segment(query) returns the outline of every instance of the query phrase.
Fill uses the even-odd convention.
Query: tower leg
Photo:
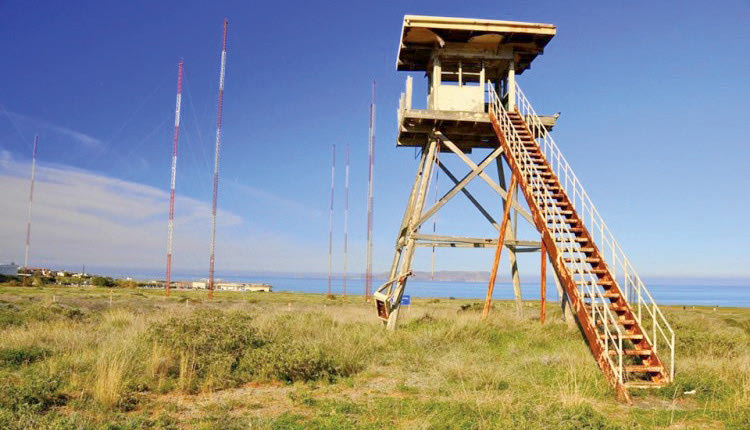
[[[388,317],[387,326],[388,330],[396,330],[400,311],[400,304],[407,280],[406,275],[410,272],[416,245],[413,235],[419,232],[419,220],[421,216],[429,186],[433,166],[435,162],[435,156],[437,148],[437,140],[433,138],[430,142],[426,152],[423,156],[407,209],[402,224],[403,226],[397,242],[397,248],[391,271],[391,279],[399,278],[394,291],[392,290],[393,307]]]
[[[572,311],[570,301],[567,295],[562,286],[559,276],[555,269],[553,279],[554,279],[564,318],[567,324],[571,328],[575,326],[575,318]],[[554,264],[551,266],[554,268]]]
[[[507,200],[505,204],[502,221],[492,269],[486,297],[482,315],[482,319],[486,318],[490,310],[493,291],[502,249],[504,246],[504,238],[506,237],[509,221],[511,204],[516,183],[516,176],[513,176],[511,183],[511,188],[508,194]]]
[[[408,224],[411,217],[412,210],[419,185],[427,154],[423,150],[421,157],[416,176],[409,197],[396,240],[395,251],[388,280],[394,279],[398,271],[401,259],[403,249],[405,244],[405,240]],[[389,286],[387,290],[389,294],[393,289]]]
[[[523,307],[519,273],[518,269],[516,252],[514,247],[508,247],[509,253],[509,261],[511,269],[511,274],[516,305],[516,311],[519,316],[523,316]],[[504,172],[502,164],[502,157],[497,158],[497,167],[500,186],[504,188],[508,194],[509,197],[511,190],[507,189]],[[508,232],[506,235],[505,239],[516,240],[516,229],[517,225],[515,222],[509,226]],[[516,193],[513,193],[513,197],[512,201],[517,201]],[[517,211],[514,209],[515,218],[517,219]],[[506,202],[506,204],[511,204],[511,202]]]

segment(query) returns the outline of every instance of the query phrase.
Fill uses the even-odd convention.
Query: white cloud
[[[225,181],[225,184],[237,191],[241,192],[260,200],[282,209],[303,214],[310,216],[320,217],[323,213],[321,210],[307,206],[297,201],[282,197],[276,194],[271,193],[267,191],[233,181]]]
[[[38,164],[34,199],[30,265],[75,266],[79,265],[136,268],[158,268],[164,266],[166,243],[166,228],[168,212],[168,192],[153,187],[63,166]],[[221,210],[218,215],[217,238],[217,268],[227,270],[254,270],[311,271],[324,266],[319,250],[301,244],[292,237],[249,225],[241,215]],[[23,255],[29,185],[30,164],[16,161],[4,150],[0,155],[0,209],[3,215],[0,225],[0,262],[19,261]],[[206,202],[178,195],[176,199],[174,257],[174,268],[195,270],[207,267],[210,218],[210,205]]]
[[[67,137],[84,146],[90,148],[101,146],[103,142],[99,139],[82,132],[63,126],[57,125],[41,119],[31,117],[13,112],[8,111],[3,107],[4,112],[14,124],[17,128],[16,122],[12,120],[15,119],[31,123],[37,128],[42,128]]]

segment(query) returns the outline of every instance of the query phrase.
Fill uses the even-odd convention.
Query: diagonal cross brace
[[[496,151],[494,151],[478,166],[467,156],[452,142],[446,138],[442,132],[437,131],[433,133],[440,141],[460,158],[472,169],[472,173],[476,172],[473,177],[478,175],[494,190],[501,196],[504,201],[507,201],[507,192],[483,171],[486,166],[481,167]],[[513,208],[519,212],[523,217],[533,225],[536,226],[530,213],[519,205],[517,201],[512,201],[511,203]],[[429,211],[424,215],[426,216],[431,213]],[[499,152],[493,159],[501,153]]]
[[[423,214],[416,224],[417,229],[418,228],[439,210],[443,206],[459,192],[463,190],[468,183],[477,176],[482,174],[483,170],[503,152],[502,147],[498,147],[488,155],[478,166],[474,165],[471,171],[468,173],[457,183],[427,211]],[[440,162],[437,163],[442,166]]]
[[[497,222],[483,207],[476,199],[467,188],[462,188],[461,190],[465,195],[472,203],[498,232],[500,231],[500,226]],[[451,171],[438,160],[438,165],[441,169],[455,184],[459,183],[458,179],[454,176]],[[514,227],[510,227],[512,228],[506,233],[506,240],[515,239],[515,235],[511,233]]]
[[[494,219],[464,186],[461,190],[464,194],[489,222],[491,224],[499,231],[500,226]],[[456,186],[459,185],[459,181],[442,162],[438,161],[438,165],[443,172],[447,175]]]

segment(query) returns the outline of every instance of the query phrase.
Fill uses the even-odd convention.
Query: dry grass
[[[675,384],[662,390],[636,393],[636,405],[630,408],[616,402],[579,333],[562,322],[559,310],[551,306],[546,326],[538,324],[536,304],[527,304],[524,318],[516,316],[512,303],[498,302],[488,322],[480,323],[476,310],[461,311],[463,300],[415,300],[413,309],[405,314],[399,332],[386,335],[370,306],[356,298],[330,301],[318,295],[290,294],[220,294],[210,303],[198,293],[176,292],[169,301],[154,292],[63,289],[0,288],[0,300],[13,304],[18,322],[0,328],[1,348],[30,351],[28,364],[0,367],[0,428],[174,428],[392,428],[750,428],[750,310],[667,309],[678,335],[678,375]]]

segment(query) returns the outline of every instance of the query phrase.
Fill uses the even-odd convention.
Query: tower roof
[[[556,33],[556,26],[549,24],[462,18],[407,15],[404,18],[397,64],[397,71],[427,71],[433,50],[449,47],[478,52],[473,58],[481,58],[481,52],[499,51],[504,46],[511,47],[516,57],[516,73],[520,73],[529,68],[531,63]]]

